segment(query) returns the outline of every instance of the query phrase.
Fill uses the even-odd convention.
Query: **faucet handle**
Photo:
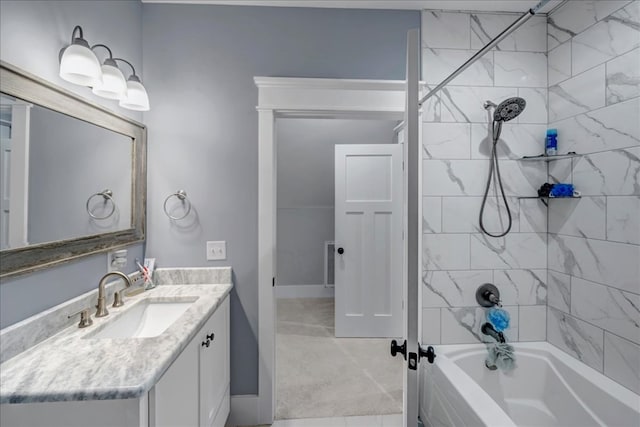
[[[93,321],[90,314],[90,308],[85,308],[75,313],[68,315],[67,318],[71,318],[79,314],[80,314],[80,321],[78,325],[79,328],[85,328],[92,325]]]
[[[123,294],[126,288],[125,288],[118,291],[114,292],[114,301],[112,305],[112,307],[120,307],[124,305]]]

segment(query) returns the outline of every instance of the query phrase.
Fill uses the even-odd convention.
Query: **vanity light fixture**
[[[83,32],[81,26],[76,26],[72,33],[72,40],[71,44],[60,51],[60,69],[59,74],[62,79],[78,85],[89,86],[95,86],[101,83],[102,79],[102,73],[100,63],[88,43],[83,37]]]
[[[102,74],[102,83],[93,86],[92,91],[95,94],[104,98],[121,100],[126,97],[127,85],[125,78],[123,74],[118,67],[116,62],[113,58],[111,50],[105,44],[97,44],[91,47],[92,51],[97,47],[103,47],[108,51],[109,57],[104,62],[101,68]]]
[[[139,111],[148,111],[150,108],[148,95],[146,90],[142,84],[140,78],[135,74],[135,69],[131,63],[121,58],[115,58],[115,61],[120,61],[124,62],[130,66],[132,70],[132,75],[127,80],[126,86],[127,88],[125,97],[120,100],[119,105],[124,108]]]
[[[111,49],[103,44],[97,44],[90,47],[88,43],[83,37],[83,32],[81,26],[76,26],[72,33],[72,43],[60,51],[60,78],[75,84],[91,87],[93,93],[104,98],[118,100],[121,107],[138,111],[149,111],[149,100],[148,95],[139,77],[135,74],[135,69],[131,63],[121,58],[113,58]],[[105,48],[110,56],[101,65],[93,50],[99,47]],[[121,61],[129,65],[132,70],[132,74],[127,80],[115,61]]]

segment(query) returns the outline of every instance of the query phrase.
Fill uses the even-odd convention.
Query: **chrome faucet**
[[[131,282],[128,276],[121,272],[117,271],[113,271],[108,273],[107,273],[100,279],[98,291],[98,302],[96,307],[97,309],[95,317],[104,317],[108,315],[108,311],[106,307],[105,289],[105,285],[107,280],[110,276],[117,276],[121,278],[125,281],[127,288],[131,286]]]

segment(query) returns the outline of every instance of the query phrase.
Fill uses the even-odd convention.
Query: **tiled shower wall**
[[[640,394],[640,92],[640,1],[569,1],[548,18],[549,127],[558,128],[559,152],[575,151],[583,157],[549,163],[550,181],[573,182],[583,198],[575,200],[552,200],[549,205],[548,266],[548,341],[630,389]]]
[[[547,179],[546,163],[517,161],[523,155],[542,154],[547,121],[547,33],[545,17],[534,17],[442,90],[438,98],[430,100],[423,117],[423,306],[423,343],[473,343],[483,339],[479,330],[485,319],[485,310],[478,307],[475,298],[476,287],[488,282],[495,284],[501,291],[505,308],[510,312],[512,325],[506,335],[510,341],[546,340],[547,264],[547,210],[539,200],[517,198],[537,195],[537,190]],[[422,11],[422,78],[433,87],[516,19],[518,14],[499,14]],[[488,125],[490,118],[483,105],[486,99],[498,103],[517,95],[527,100],[526,110],[517,118],[504,124],[499,153],[503,183],[513,214],[512,231],[504,238],[487,237],[479,231],[478,215],[488,173],[491,142]],[[485,223],[494,233],[503,228],[495,210],[497,194],[491,188]]]

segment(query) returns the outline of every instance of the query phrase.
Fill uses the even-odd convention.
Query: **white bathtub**
[[[487,352],[484,344],[435,346],[437,356],[433,365],[422,363],[420,391],[420,414],[425,425],[430,427],[443,426],[561,426],[566,427],[607,426],[640,427],[640,396],[623,387],[591,368],[579,362],[546,342],[536,343],[516,343],[516,368],[509,374],[499,371],[490,371],[483,365]]]

